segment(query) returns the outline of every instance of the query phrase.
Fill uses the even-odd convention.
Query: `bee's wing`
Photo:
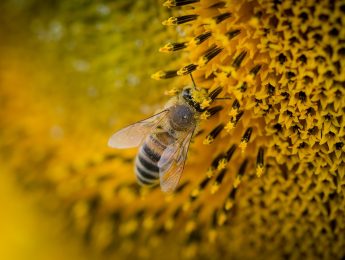
[[[136,147],[140,145],[145,137],[159,124],[166,114],[167,114],[168,110],[164,110],[159,113],[146,119],[133,124],[126,127],[113,134],[108,141],[108,145],[113,148],[117,148],[120,149]]]
[[[177,140],[172,144],[167,147],[164,151],[158,163],[161,189],[164,192],[173,192],[176,188],[179,182],[182,173],[184,168],[185,163],[190,142],[195,128],[193,129]]]

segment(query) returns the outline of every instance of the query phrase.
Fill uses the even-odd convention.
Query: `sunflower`
[[[63,1],[55,7],[59,14],[53,20],[49,14],[53,9],[44,7],[48,13],[31,24],[37,39],[29,47],[40,46],[61,52],[43,56],[45,60],[35,62],[39,72],[29,88],[18,94],[8,89],[0,93],[3,100],[18,102],[7,102],[0,123],[11,127],[1,134],[9,140],[0,145],[3,151],[14,146],[13,140],[19,136],[25,141],[12,155],[8,163],[24,187],[39,191],[51,211],[62,211],[68,227],[93,251],[122,258],[159,258],[163,255],[169,259],[188,258],[280,259],[284,258],[339,259],[345,256],[345,201],[344,124],[345,58],[345,1],[257,1],[169,0],[160,7],[152,1],[130,4],[123,1],[97,4],[86,1],[75,3]],[[194,136],[180,184],[174,194],[163,194],[159,188],[141,188],[135,182],[133,167],[134,150],[116,151],[103,148],[112,130],[146,117],[132,114],[139,110],[148,115],[163,106],[164,93],[175,95],[183,87],[192,84],[189,74],[193,75],[196,85],[208,92],[221,88],[220,96],[203,114],[199,123],[199,132]],[[207,108],[210,102],[204,96],[192,96]],[[8,82],[23,86],[23,76],[16,80],[9,76]],[[52,86],[65,86],[52,97]],[[149,80],[147,68],[159,70]],[[29,74],[33,69],[26,64],[20,67]],[[58,63],[60,69],[59,74],[51,73]],[[62,73],[67,78],[56,83]],[[13,120],[19,113],[23,120]],[[65,60],[59,60],[62,49]],[[131,34],[121,34],[121,29]]]

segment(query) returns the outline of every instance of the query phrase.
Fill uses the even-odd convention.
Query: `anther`
[[[198,65],[193,64],[189,64],[189,65],[183,67],[177,71],[177,75],[181,76],[182,75],[186,75],[191,73],[197,69]]]
[[[240,108],[240,104],[238,100],[236,99],[235,99],[232,105],[232,107],[234,110],[238,110]]]
[[[235,115],[237,116],[232,116],[230,120],[225,127],[225,129],[228,133],[229,132],[235,127],[242,116],[243,116],[244,112],[245,111],[240,111]]]
[[[220,47],[218,47],[215,45],[214,45],[208,49],[203,56],[199,59],[198,64],[199,66],[203,66],[205,65],[216,56],[224,49]]]
[[[233,62],[232,66],[237,69],[239,68],[247,53],[246,51],[242,51],[235,59]]]
[[[209,117],[210,117],[216,114],[224,108],[221,106],[216,106],[214,107],[213,107],[207,110],[208,114],[209,112]]]
[[[212,101],[213,100],[222,92],[223,88],[221,87],[217,87],[217,88],[213,90],[213,91],[209,93],[209,97]]]
[[[162,79],[166,79],[178,76],[177,71],[175,70],[171,70],[173,71],[159,71],[155,73],[152,76],[151,74],[151,78],[158,80]]]
[[[198,15],[187,15],[183,16],[175,17],[170,17],[169,19],[162,22],[163,25],[169,26],[183,24],[197,19]]]
[[[215,20],[216,24],[218,24],[225,20],[226,19],[231,17],[231,13],[227,12],[222,14],[221,14],[214,17],[212,18]]]
[[[233,39],[235,37],[240,34],[241,30],[237,29],[239,30],[232,30],[227,32],[226,35],[229,39]]]
[[[168,43],[164,46],[159,49],[160,52],[166,52],[164,53],[176,51],[186,48],[188,46],[186,41],[181,43]]]
[[[248,141],[249,142],[253,129],[252,127],[249,127],[246,131],[241,139],[240,147],[243,153],[246,148],[247,146]]]
[[[254,76],[256,76],[259,71],[260,71],[261,67],[261,65],[257,65],[253,67],[250,71],[250,73]]]
[[[263,147],[260,147],[258,152],[256,164],[256,174],[259,178],[263,174],[264,168],[264,151]]]
[[[221,124],[219,125],[211,131],[209,135],[208,134],[203,142],[203,144],[211,144],[220,133],[223,129],[224,128],[224,124]]]
[[[209,30],[208,32],[206,32],[195,37],[193,40],[196,45],[199,45],[200,44],[209,38],[212,34]]]
[[[226,153],[226,158],[228,162],[230,161],[237,147],[235,144],[230,147],[230,148]]]
[[[234,188],[229,192],[227,199],[226,200],[223,208],[225,212],[227,212],[231,210],[233,206],[236,195],[238,189]]]
[[[241,165],[239,169],[238,173],[235,180],[233,184],[234,188],[237,188],[238,186],[241,182],[243,176],[245,172],[247,164],[248,164],[248,159],[246,159]]]
[[[213,194],[218,191],[219,187],[222,182],[224,177],[227,170],[228,169],[225,169],[221,170],[221,171],[216,178],[216,179],[212,186],[211,190],[211,194]]]

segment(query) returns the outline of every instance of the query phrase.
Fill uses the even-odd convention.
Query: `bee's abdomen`
[[[169,144],[171,138],[168,133],[160,133],[158,134],[152,134],[147,137],[143,144],[140,148],[137,156],[135,162],[135,170],[137,179],[140,185],[153,185],[158,183],[159,179],[159,168],[157,165],[161,157],[161,155]]]
[[[135,162],[135,170],[138,183],[145,186],[148,185],[153,185],[157,183],[159,179],[159,169],[157,164],[161,156],[157,151],[157,147],[153,143],[146,139],[144,143],[140,148]]]

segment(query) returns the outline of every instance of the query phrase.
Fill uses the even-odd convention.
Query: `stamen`
[[[233,103],[230,112],[229,110],[229,115],[231,118],[235,118],[236,116],[239,112],[240,104],[238,100],[236,98]]]
[[[240,183],[245,172],[247,164],[248,164],[248,159],[246,159],[241,165],[239,169],[238,173],[235,180],[233,184],[234,188],[236,189]]]
[[[164,4],[163,2],[163,6],[165,6],[169,8],[173,7],[177,7],[186,5],[198,2],[201,0],[167,0]]]
[[[224,205],[224,208],[223,208],[225,212],[227,212],[231,210],[234,204],[234,202],[236,195],[238,189],[234,188],[229,192],[229,193]]]
[[[243,116],[244,112],[245,111],[239,111],[236,116],[232,116],[229,122],[226,124],[225,129],[228,133],[229,132],[235,127],[242,116]]]
[[[248,86],[247,83],[248,82],[243,82],[239,88],[240,92],[242,93],[246,91]]]
[[[187,181],[177,187],[174,193],[176,194],[180,193],[188,186],[189,182],[190,181]]]
[[[214,17],[212,18],[215,20],[216,24],[218,24],[225,20],[226,19],[231,17],[231,13],[227,12],[225,13],[224,13]]]
[[[162,79],[166,79],[178,76],[177,71],[175,70],[171,70],[173,71],[159,71],[151,75],[151,78],[158,80]]]
[[[186,75],[191,73],[196,70],[196,68],[199,66],[194,64],[190,64],[182,68],[177,71],[177,75],[181,76],[182,75]]]
[[[211,167],[215,169],[216,167],[217,169],[218,164],[221,160],[222,159],[224,158],[224,154],[220,154],[212,161],[211,166]]]
[[[241,30],[237,29],[238,30],[233,30],[229,31],[225,34],[228,38],[229,40],[234,38],[235,37],[240,34]]]
[[[250,71],[250,73],[254,75],[255,77],[260,70],[261,68],[261,65],[257,64],[259,65],[254,66]]]
[[[228,162],[230,161],[237,147],[235,144],[230,147],[230,148],[226,153],[226,158]]]
[[[210,99],[213,100],[222,92],[223,88],[222,87],[218,87],[211,92],[209,94]]]
[[[260,147],[258,152],[256,166],[256,175],[259,177],[261,177],[263,173],[264,169],[264,151],[263,147]]]
[[[241,142],[239,146],[241,149],[243,153],[245,149],[246,149],[248,141],[249,142],[253,129],[252,127],[249,127],[246,131],[241,140]]]
[[[235,59],[233,62],[232,66],[237,69],[239,68],[247,53],[246,51],[242,51]]]
[[[168,43],[164,46],[159,49],[160,52],[164,52],[166,53],[180,50],[186,48],[188,46],[186,41],[181,43]]]
[[[219,188],[219,187],[223,180],[226,172],[227,172],[227,169],[223,169],[218,175],[216,178],[215,182],[214,182],[211,190],[211,194],[214,194]]]
[[[223,106],[217,106],[213,107],[207,110],[208,114],[209,112],[209,117],[210,117],[216,114],[223,109]]]
[[[226,3],[222,1],[220,1],[216,3],[211,5],[212,6],[207,7],[210,8],[224,8],[226,4]]]
[[[170,18],[162,22],[163,25],[170,26],[182,24],[192,21],[197,19],[198,15],[186,15],[184,16],[174,17],[170,17]]]
[[[207,32],[206,32],[195,37],[192,41],[197,45],[201,44],[203,42],[209,38],[212,34],[213,33],[209,31]]]
[[[203,140],[203,144],[211,144],[223,129],[224,128],[224,124],[221,124],[219,125],[211,131],[209,135],[207,136],[206,137],[204,141]]]
[[[205,65],[216,56],[224,49],[219,47],[218,47],[215,45],[214,45],[208,49],[205,53],[204,56],[201,57],[198,62],[198,65],[202,67],[203,66]]]

